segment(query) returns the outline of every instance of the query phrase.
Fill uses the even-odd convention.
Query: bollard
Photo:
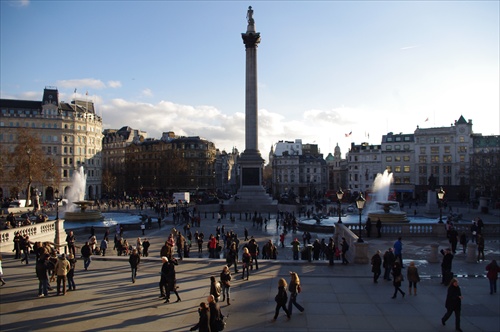
[[[440,261],[438,255],[438,250],[439,244],[435,243],[434,243],[430,245],[431,247],[431,249],[428,260],[430,264],[431,263],[437,263]]]
[[[469,263],[477,263],[477,244],[472,242],[467,244],[467,251],[466,262]]]

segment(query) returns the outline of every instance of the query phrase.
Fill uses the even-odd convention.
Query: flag
[[[424,122],[426,122],[430,119],[428,117],[427,117]]]
[[[345,137],[350,137],[352,133],[352,131],[347,134],[345,134]]]
[[[77,90],[75,87],[74,92],[76,95]]]
[[[88,91],[86,91],[86,96],[88,96]]]

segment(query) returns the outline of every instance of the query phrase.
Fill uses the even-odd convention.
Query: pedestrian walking
[[[402,237],[398,237],[398,240],[394,243],[393,247],[394,249],[394,253],[396,261],[399,260],[399,262],[401,266],[401,268],[404,268],[402,255],[403,245],[402,241]]]
[[[290,317],[292,314],[292,305],[294,305],[301,313],[305,310],[301,305],[297,303],[297,297],[300,292],[301,294],[301,288],[300,279],[297,273],[295,272],[290,272],[291,279],[290,282],[288,289],[290,293],[290,298],[288,304],[288,310]]]
[[[238,251],[236,242],[232,242],[228,251],[226,258],[227,266],[230,267],[233,265],[234,265],[234,273],[239,273],[237,266],[238,256]]]
[[[222,288],[220,282],[216,280],[215,276],[211,276],[210,279],[210,290],[209,294],[212,295],[216,303],[217,302],[218,302],[220,298],[222,290]]]
[[[448,247],[446,250],[442,250],[440,251],[443,256],[443,259],[441,264],[442,274],[442,280],[441,284],[448,286],[449,282],[451,281],[453,277],[452,268],[452,262],[454,257],[451,253],[451,251]]]
[[[231,285],[230,283],[232,278],[231,273],[229,267],[225,265],[220,275],[220,281],[222,292],[222,302],[223,302],[227,300],[227,305],[230,305],[230,289]]]
[[[497,285],[498,273],[500,272],[500,268],[497,263],[496,260],[492,260],[485,268],[487,272],[487,277],[489,281],[490,287],[490,294],[497,293]]]
[[[36,271],[36,275],[39,281],[38,293],[38,297],[41,297],[48,296],[49,283],[48,268],[48,264],[50,255],[46,254],[45,254],[36,262],[36,266],[35,267]]]
[[[199,307],[198,310],[199,315],[199,319],[198,323],[194,326],[190,328],[190,331],[194,331],[198,330],[201,332],[211,332],[210,325],[210,315],[209,308],[205,302],[201,302]]]
[[[108,238],[106,237],[104,237],[100,244],[100,249],[102,257],[103,256],[105,256],[106,251],[108,247]]]
[[[461,332],[460,324],[461,304],[463,297],[461,293],[461,290],[458,284],[458,280],[454,277],[449,284],[447,294],[445,305],[447,310],[445,314],[440,321],[444,327],[446,322],[451,316],[453,312],[455,315],[455,330]]]
[[[144,257],[148,257],[149,253],[150,242],[148,242],[150,241],[146,238],[145,237],[142,243],[143,249],[143,255]]]
[[[72,291],[76,290],[76,286],[74,280],[74,275],[76,264],[76,260],[73,254],[70,253],[68,256],[68,261],[70,264],[70,269],[68,272],[66,278],[67,276],[68,289],[69,291],[74,290]]]
[[[84,246],[82,246],[81,250],[81,254],[84,261],[84,269],[87,270],[91,262],[91,258],[92,252],[91,247],[90,247],[88,242],[86,242]]]
[[[291,243],[292,246],[293,260],[298,260],[299,256],[300,248],[300,241],[296,237]]]
[[[27,265],[29,264],[30,252],[32,248],[29,237],[30,236],[26,235],[22,237],[21,238],[20,242],[22,253],[23,251],[23,258],[21,259],[21,263],[26,262],[26,266]]]
[[[75,245],[76,241],[76,237],[73,232],[74,231],[70,231],[67,236],[66,239],[66,240],[68,247],[69,253],[72,253],[75,257],[76,255],[76,247]]]
[[[272,321],[276,320],[279,314],[280,309],[284,309],[283,310],[286,314],[288,319],[290,319],[291,318],[290,313],[286,307],[287,302],[288,298],[286,289],[287,287],[287,283],[285,279],[284,278],[280,278],[278,282],[278,292],[276,296],[275,297],[276,306],[275,310],[275,314]]]
[[[403,276],[401,270],[401,266],[398,260],[394,264],[392,271],[393,279],[394,293],[391,299],[395,299],[398,291],[402,294],[402,295],[404,299],[405,293],[400,289],[403,280]]]
[[[255,239],[252,237],[248,243],[247,247],[249,252],[251,256],[251,260],[250,263],[252,270],[253,268],[253,263],[255,263],[255,267],[257,271],[258,269],[258,262],[259,248],[257,243]]]
[[[137,249],[133,249],[131,254],[129,258],[129,262],[131,269],[131,273],[132,283],[136,283],[135,282],[137,275],[137,270],[140,263],[140,256]]]
[[[378,238],[381,238],[381,234],[382,224],[380,219],[379,217],[376,223],[377,235]]]
[[[407,271],[407,277],[409,284],[409,295],[412,295],[412,285],[413,287],[414,295],[417,295],[417,283],[420,282],[420,279],[417,267],[415,266],[415,262],[411,261]]]
[[[212,332],[216,332],[224,330],[222,329],[224,328],[220,326],[220,324],[224,324],[223,321],[223,316],[222,314],[219,306],[212,295],[209,295],[207,298],[210,314],[210,331]]]
[[[381,273],[381,269],[382,259],[380,255],[381,251],[380,250],[376,250],[378,251],[372,256],[371,261],[373,276],[373,281],[374,283],[378,283],[378,279]]]
[[[328,258],[330,267],[331,266],[333,266],[337,248],[336,248],[333,237],[330,237],[329,242],[327,246],[326,251]]]
[[[57,295],[61,295],[61,282],[62,284],[62,295],[66,295],[66,276],[70,269],[70,263],[66,259],[65,254],[61,254],[63,255],[60,255],[58,260],[55,266],[55,272],[57,276]]]
[[[372,226],[371,219],[368,217],[366,221],[365,226],[367,237],[371,237],[371,232]]]
[[[166,299],[164,303],[169,303],[170,295],[171,291],[175,294],[177,298],[176,302],[180,302],[182,300],[181,299],[177,291],[177,284],[175,266],[178,265],[178,261],[174,258],[170,258],[167,263],[166,274],[166,284],[167,282],[166,289]]]
[[[243,249],[242,260],[242,279],[244,279],[245,274],[245,270],[247,274],[247,280],[249,280],[249,268],[251,264],[252,258],[247,247],[244,247]]]
[[[345,265],[349,264],[349,262],[346,257],[347,252],[349,249],[349,245],[346,240],[345,237],[342,237],[341,247],[342,257],[342,264]]]

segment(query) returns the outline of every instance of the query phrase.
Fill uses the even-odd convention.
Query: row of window
[[[401,136],[397,136],[395,137],[386,137],[386,142],[394,142],[392,141],[398,142],[402,141],[402,137]],[[404,141],[407,142],[411,141],[411,137],[409,136],[404,136]]]
[[[454,136],[442,136],[438,137],[417,137],[416,140],[417,143],[424,144],[428,143],[430,144],[451,143],[453,140]],[[458,136],[458,141],[462,143],[465,142],[465,136]]]
[[[386,162],[393,162],[391,161],[399,162],[403,161],[408,162],[410,161],[410,156],[406,155],[404,156],[394,156],[394,158],[391,156],[387,156],[386,158]]]

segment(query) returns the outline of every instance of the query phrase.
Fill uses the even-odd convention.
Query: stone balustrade
[[[14,248],[14,244],[13,240],[16,232],[20,232],[23,236],[28,235],[31,243],[38,242],[51,242],[57,246],[64,247],[65,244],[61,238],[66,237],[64,226],[64,220],[55,220],[51,221],[9,229],[0,230],[0,252],[12,251]]]

